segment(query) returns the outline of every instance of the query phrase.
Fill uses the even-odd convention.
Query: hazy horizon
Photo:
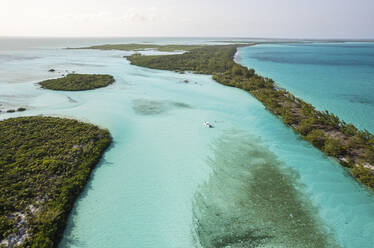
[[[271,37],[273,36],[265,37],[249,37],[241,36],[243,37],[221,36],[46,36],[34,35],[36,36],[30,35],[25,36],[19,35],[10,36],[4,35],[0,35],[0,38],[6,38],[13,39],[11,38],[20,39],[62,39],[66,38],[73,39],[122,39],[120,38],[127,39],[131,39],[142,38],[146,39],[159,38],[184,39],[182,38],[189,39],[229,39],[236,40],[234,39],[251,40],[273,40],[308,41],[368,41],[374,41],[374,37],[370,38],[359,38],[361,37],[353,38],[332,38],[326,37],[316,38],[312,38],[304,37],[306,38],[290,37]]]
[[[374,31],[369,25],[374,22],[373,12],[374,2],[369,0],[359,0],[354,2],[349,0],[310,1],[304,0],[290,0],[286,1],[268,0],[261,1],[247,0],[234,0],[229,2],[222,0],[208,0],[203,2],[196,0],[185,1],[153,0],[103,0],[93,2],[89,0],[74,1],[74,0],[57,1],[37,0],[32,1],[22,0],[3,0],[0,6],[0,37],[55,37],[59,38],[86,37],[132,37],[231,38],[317,39],[374,39]]]

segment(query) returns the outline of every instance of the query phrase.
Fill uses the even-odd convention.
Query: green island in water
[[[109,50],[114,50],[133,51],[152,50],[156,50],[162,52],[166,52],[185,51],[189,51],[197,48],[201,48],[205,46],[203,45],[176,45],[172,44],[168,45],[146,44],[108,44],[104,45],[100,45],[87,47],[77,48],[67,48],[70,49],[88,49]]]
[[[113,76],[105,74],[78,74],[72,73],[74,74],[69,74],[61,78],[53,79],[46,80],[38,83],[42,88],[47,89],[65,91],[77,91],[88,90],[105,87],[111,84],[115,81]]]
[[[278,86],[272,79],[260,76],[253,70],[236,63],[234,60],[234,56],[238,48],[244,46],[248,46],[248,44],[235,44],[233,45],[211,45],[193,49],[183,54],[165,55],[156,55],[146,56],[137,53],[127,57],[132,64],[148,68],[177,71],[181,72],[188,71],[204,74],[212,74],[214,80],[224,85],[239,88],[248,92],[256,98],[271,112],[282,119],[285,124],[289,126],[303,138],[311,143],[327,155],[336,158],[342,166],[346,167],[356,179],[374,191],[374,136],[366,130],[358,130],[354,125],[346,123],[333,114],[326,111],[317,111],[314,106],[296,97],[286,90]]]
[[[76,120],[52,117],[33,116],[35,117],[22,117],[7,119],[0,122],[1,133],[0,138],[0,194],[0,240],[4,241],[0,247],[31,247],[35,248],[56,247],[61,238],[70,212],[76,199],[89,179],[91,172],[113,140],[108,130],[101,129],[94,125],[81,122]]]

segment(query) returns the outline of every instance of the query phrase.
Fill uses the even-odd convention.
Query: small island
[[[16,109],[9,109],[5,112],[8,113],[15,113],[16,111],[21,112],[26,111],[26,108],[24,107],[20,107]],[[2,112],[1,109],[0,112]]]
[[[42,88],[46,89],[64,91],[79,91],[90,90],[105,87],[111,84],[115,81],[112,75],[104,74],[77,74],[69,74],[61,78],[53,79],[46,80],[38,83]]]
[[[80,122],[76,120],[52,117],[35,116],[14,118],[0,121],[0,127],[3,135],[0,135],[0,191],[0,247],[56,247],[61,237],[74,202],[88,180],[93,169],[111,143],[112,138],[108,130],[104,130],[94,125]]]
[[[162,52],[169,52],[186,51],[190,51],[199,48],[204,47],[204,45],[180,45],[172,44],[168,45],[146,44],[116,44],[110,45],[112,44],[108,44],[104,45],[100,45],[87,47],[75,48],[67,48],[70,49],[89,49],[108,50],[112,50],[133,51],[137,51],[154,50]]]

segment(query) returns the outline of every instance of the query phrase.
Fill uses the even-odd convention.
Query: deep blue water
[[[322,110],[326,109],[336,114],[342,119],[353,124],[362,129],[367,129],[374,133],[374,43],[340,43],[320,44],[316,43],[314,44],[297,44],[263,45],[241,48],[237,58],[238,62],[256,70],[259,74],[273,78],[280,86],[284,87],[297,96],[311,103],[319,109]]]

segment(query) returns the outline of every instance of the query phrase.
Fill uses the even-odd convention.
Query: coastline
[[[374,164],[366,162],[361,164],[357,163],[354,164],[355,167],[358,167],[362,170],[357,172],[352,172],[352,170],[349,170],[350,174],[356,178],[357,180],[357,176],[360,176],[360,174],[368,174],[364,172],[363,173],[362,168],[369,170],[369,174],[371,174],[374,178]],[[331,154],[326,154],[326,155],[335,159],[338,163],[344,167],[350,168],[352,166],[349,166],[350,161],[346,158],[343,156],[331,156]],[[271,111],[269,108],[268,110],[277,116],[280,116],[284,123],[300,135],[295,125],[289,125],[289,124],[285,122],[284,118],[280,115]],[[233,61],[241,65],[238,60],[237,60],[240,55],[240,52],[238,48],[237,50],[233,57]],[[327,153],[320,148],[322,147],[317,146],[312,142],[301,135],[301,137],[307,141],[311,142],[313,146],[314,146],[323,152]],[[369,185],[365,182],[360,181],[367,186],[373,191],[374,191],[374,184],[369,184]],[[287,92],[286,90],[280,87],[274,82],[274,86],[275,85],[280,88],[278,89],[284,90]],[[336,133],[332,131],[331,134],[332,136],[337,135]],[[302,100],[295,97],[296,101],[297,100],[303,101]],[[265,43],[268,44],[278,44],[276,43]],[[349,42],[347,41],[342,41],[342,43]],[[258,45],[259,43],[255,44],[253,45]],[[350,124],[348,124],[352,126],[354,125]],[[255,97],[259,100],[256,96]],[[260,101],[263,103],[261,100]]]
[[[57,117],[30,116],[24,117],[11,118],[0,121],[0,125],[8,131],[2,138],[5,145],[0,151],[0,156],[5,159],[0,162],[3,166],[1,168],[1,185],[3,193],[0,200],[5,208],[1,210],[1,226],[0,246],[44,247],[48,248],[57,247],[66,227],[68,218],[75,203],[91,176],[92,171],[100,161],[112,142],[112,138],[109,131],[89,123],[85,123],[77,120]],[[4,142],[10,137],[13,142]],[[20,157],[17,152],[24,154]],[[44,135],[38,135],[41,131]],[[48,156],[44,155],[48,150]]]
[[[366,130],[362,131],[356,128],[354,125],[346,123],[333,114],[326,111],[317,111],[315,107],[290,93],[286,90],[278,86],[272,79],[263,77],[255,73],[255,71],[239,64],[235,62],[235,56],[240,56],[237,52],[239,47],[246,45],[220,45],[207,47],[196,49],[181,55],[158,55],[151,56],[133,55],[126,58],[133,64],[149,68],[165,70],[192,71],[196,73],[212,75],[214,80],[224,85],[239,88],[248,92],[264,105],[266,109],[279,118],[288,126],[301,136],[300,137],[309,142],[328,156],[336,158],[341,166],[346,167],[354,178],[374,191],[374,151],[371,144],[374,140],[374,136]],[[212,61],[212,65],[200,64],[199,59],[206,61]],[[218,64],[214,61],[220,61]]]
[[[275,115],[281,118],[283,122],[298,134],[305,140],[309,142],[328,156],[334,158],[340,165],[349,169],[350,174],[354,177],[359,181],[367,186],[374,192],[374,184],[373,179],[370,179],[369,182],[360,180],[360,177],[367,177],[374,178],[374,164],[367,162],[355,162],[352,166],[352,161],[343,156],[333,156],[327,153],[319,146],[313,143],[313,141],[309,140],[304,136],[297,130],[297,126],[293,124],[287,123],[280,113],[275,113],[270,109],[266,108]],[[238,48],[233,57],[233,61],[241,65],[237,59],[240,55]],[[330,136],[336,136],[340,134],[332,130],[326,131],[332,135]],[[289,92],[283,88],[279,87],[274,81],[274,85],[277,86],[277,89]],[[292,95],[292,99],[293,98],[297,101],[304,101]],[[346,124],[345,122],[338,119],[339,124]],[[254,95],[258,100],[264,104],[264,102],[259,99]],[[372,137],[372,135],[365,130],[368,134],[368,136]],[[276,43],[265,43],[268,44],[278,44]],[[320,111],[316,111],[313,106],[313,110],[321,113]],[[342,41],[342,43],[349,42],[347,41]],[[347,124],[353,127],[355,127],[351,124]],[[336,117],[332,113],[331,116]],[[254,45],[258,45],[258,43]],[[326,111],[328,115],[328,112]],[[333,42],[335,41],[330,41]],[[289,94],[291,93],[286,93]],[[356,169],[358,170],[353,170]]]
[[[85,236],[81,234],[91,234],[91,237],[89,240],[85,240],[86,242],[88,241],[92,241],[89,246],[91,247],[95,247],[92,242],[97,242],[94,237],[92,237],[95,233],[92,231],[82,231],[83,228],[88,227],[83,224],[87,223],[91,223],[89,218],[83,218],[80,216],[85,215],[97,216],[95,218],[91,218],[93,223],[100,225],[101,225],[107,229],[96,229],[94,230],[98,231],[108,238],[110,238],[110,236],[116,236],[111,238],[113,238],[114,239],[106,240],[107,243],[109,243],[113,240],[115,240],[116,242],[113,241],[112,244],[115,244],[122,241],[125,243],[128,240],[133,240],[133,238],[129,236],[124,236],[121,241],[121,238],[117,238],[115,237],[122,233],[120,232],[117,233],[115,229],[110,230],[109,226],[104,226],[107,224],[105,223],[104,223],[100,220],[98,220],[101,213],[98,210],[97,212],[93,211],[93,210],[96,206],[92,201],[88,200],[91,197],[87,197],[84,192],[83,194],[84,194],[79,201],[75,202],[74,205],[78,209],[76,213],[75,209],[71,215],[71,219],[75,219],[76,227],[73,228],[72,234],[69,234],[70,228],[69,226],[66,230],[67,230],[64,235],[64,240],[74,239],[74,241],[83,240],[85,239],[83,238],[79,238]],[[269,123],[275,124],[271,126],[261,125],[262,124],[267,124],[263,122],[257,126],[263,126],[267,128],[265,129],[271,130],[275,130],[276,132],[273,131],[273,134],[276,135],[283,132],[277,132],[277,126],[281,126],[282,130],[287,130],[286,133],[296,139],[293,134],[291,130],[288,130],[288,127],[284,125],[275,118],[273,118],[274,116],[269,113],[262,107],[261,103],[259,103],[250,96],[248,96],[246,92],[243,92],[233,88],[228,88],[216,83],[217,82],[213,82],[212,81],[210,85],[214,85],[220,89],[222,88],[224,93],[225,92],[229,92],[225,95],[233,97],[236,99],[241,98],[237,96],[236,97],[235,92],[239,92],[242,93],[238,95],[244,96],[243,97],[242,102],[246,102],[246,98],[248,98],[250,102],[256,102],[255,105],[257,109],[257,107],[261,110],[261,114],[263,111],[265,116],[270,116],[270,118],[264,120],[268,120],[268,124]],[[94,198],[102,193],[102,191],[98,193],[97,189],[104,188],[102,187],[106,185],[101,184],[101,185],[96,183],[91,185],[91,182],[101,178],[101,179],[106,180],[105,177],[109,178],[108,177],[108,173],[103,176],[102,171],[104,167],[109,167],[107,166],[101,166],[100,170],[97,170],[97,174],[95,171],[95,176],[90,179],[89,185],[85,187],[91,190],[91,195],[95,195],[96,196],[92,198]],[[116,73],[118,70],[118,74],[121,70],[122,71],[124,76],[123,77],[130,82],[138,82],[137,80],[142,81],[135,77],[130,79],[128,74],[129,71],[134,70],[140,70],[148,72],[143,74],[149,75],[148,74],[148,73],[152,73],[152,70],[143,69],[128,65],[128,61],[124,61],[126,65],[126,66],[123,70],[123,67],[116,67]],[[178,86],[181,92],[180,96],[187,93],[182,89],[188,88],[192,88],[194,80],[190,80],[190,84],[179,84]],[[297,146],[304,146],[309,148],[307,149],[313,150],[313,154],[319,156],[319,152],[315,149],[311,148],[310,147],[306,142],[301,141],[297,141]],[[344,174],[347,178],[347,181],[349,181],[349,184],[354,184],[355,188],[360,188],[357,183],[357,187],[355,182],[345,175],[345,173],[342,173],[342,169],[337,171],[341,174],[334,174],[340,179]],[[108,155],[104,158],[109,161],[107,162],[114,163],[121,163],[121,160],[118,160],[118,158],[113,158],[111,152],[112,154],[111,150]],[[87,115],[89,117],[85,117],[86,120],[91,120],[95,122],[103,124],[101,125],[103,126],[107,126],[106,122],[98,120],[92,117],[94,115]],[[324,165],[329,165],[333,164],[335,166],[325,166],[325,168],[333,168],[338,167],[337,163],[333,163],[327,162],[329,159],[322,158],[323,161],[326,161],[326,163],[321,163]],[[128,209],[128,206],[120,202],[116,201],[114,205],[122,207],[120,208],[122,209]],[[83,110],[82,112],[74,112],[74,110],[68,110],[72,112],[72,117],[77,116],[87,116],[82,114]],[[100,109],[96,108],[99,106],[86,105],[89,106],[85,109],[95,109],[95,112],[100,113]],[[341,188],[339,184],[334,184],[337,190],[338,188],[341,195],[341,193],[347,193],[342,191],[347,187],[342,187]],[[291,162],[287,161],[287,164],[297,164],[308,165],[307,163],[305,164],[300,161],[300,163],[297,162],[299,161],[293,161]],[[216,130],[212,130],[210,131],[216,132],[220,132],[220,128],[222,131],[222,125],[224,124],[218,124]],[[277,137],[266,135],[267,139],[270,141],[276,141]],[[112,150],[118,150],[118,146],[121,141],[119,140],[117,135],[115,137],[116,141],[116,148]],[[126,115],[126,114],[124,110],[121,114],[117,116],[113,115],[114,118],[118,120],[120,116],[122,116]],[[163,88],[163,84],[164,85],[168,83],[163,81],[158,84],[159,88]],[[265,119],[258,115],[253,115],[255,120]],[[225,117],[226,123],[231,122],[237,123],[235,121],[230,119],[231,118],[226,118]],[[108,125],[115,136],[117,131],[110,125]],[[111,204],[106,204],[104,209],[110,209],[111,211],[113,210],[110,205]],[[208,96],[204,98],[209,98],[214,92],[212,89],[206,96]],[[131,201],[131,195],[126,195],[126,198],[124,195],[125,200]],[[144,89],[146,84],[142,84],[144,85],[139,85],[139,90],[143,90]],[[127,125],[125,121],[120,119],[119,124],[120,125],[126,124]],[[175,97],[178,98],[183,102],[187,102],[190,101],[186,99],[182,101],[182,97]],[[222,102],[226,104],[226,102],[230,102],[230,99],[223,101],[225,99],[221,99]],[[108,199],[104,197],[105,198],[99,198],[103,201],[108,202]],[[176,124],[177,128],[176,129],[180,131],[182,127]],[[132,191],[137,188],[135,185],[135,188],[128,188],[128,191]],[[133,215],[134,213],[128,210],[127,214],[129,215]],[[107,115],[107,119],[111,121],[112,116]],[[111,221],[119,219],[122,219],[118,215],[116,219],[110,219]],[[115,169],[111,168],[107,168],[104,170],[108,170],[115,171]],[[165,95],[160,95],[156,97],[162,99]],[[165,217],[159,212],[161,211],[157,211],[157,215]],[[127,161],[122,161],[122,164],[130,164],[132,163],[127,163]],[[208,132],[204,132],[207,130],[203,129],[201,130],[205,133],[213,133],[209,131]],[[290,157],[293,155],[291,154],[287,153],[286,157]],[[62,247],[71,247],[68,245],[59,245]],[[184,75],[174,75],[173,73],[173,76],[178,77],[178,78]],[[108,98],[107,98],[106,102],[112,101],[112,99]],[[250,128],[248,130],[250,133],[252,127],[256,126],[256,124],[255,124]],[[92,209],[92,213],[91,210],[89,215],[85,212]],[[114,189],[113,187],[111,192],[116,193],[115,188]],[[277,145],[281,147],[283,143],[277,143]],[[314,184],[313,183],[311,184],[306,184],[309,185],[313,185],[310,187],[314,188]],[[72,98],[77,100],[80,101],[80,99],[75,97]],[[178,123],[182,123],[181,119],[178,119]],[[141,222],[142,220],[137,218],[137,222]],[[162,74],[158,71],[153,71],[153,73],[156,72],[159,74]],[[285,160],[285,156],[281,157],[284,162]],[[117,106],[115,107],[110,108],[112,109],[118,109]],[[201,124],[199,119],[198,121],[197,119],[197,124]],[[362,194],[356,191],[358,195],[363,195],[363,192]],[[78,215],[80,219],[80,221],[78,224],[77,218],[78,220]],[[131,102],[130,100],[130,104],[126,104],[127,106],[131,106]],[[135,226],[131,222],[129,226]],[[108,94],[104,94],[100,96],[103,97]],[[333,197],[333,193],[335,192],[330,192],[328,193],[332,193],[331,197]],[[344,223],[338,222],[343,226],[344,226]],[[101,244],[97,246],[103,246],[103,243],[99,243]],[[200,90],[204,90],[204,87],[201,87]],[[260,135],[260,132],[256,133],[256,132],[253,133]],[[204,76],[202,77],[208,78],[210,76]],[[242,55],[239,51],[238,56]],[[345,199],[349,198],[346,194]],[[355,217],[362,216],[357,214]],[[204,104],[199,104],[200,106],[204,106]],[[165,72],[163,73],[170,74],[169,72]],[[133,235],[130,230],[129,234]],[[195,90],[199,90],[198,86]],[[187,121],[183,121],[183,123],[187,123]],[[154,97],[156,96],[151,95],[153,96],[148,96],[150,97]],[[214,119],[209,117],[209,119],[213,120]],[[287,142],[287,139],[282,141]],[[318,176],[313,178],[318,179]],[[350,210],[345,211],[350,213]],[[187,77],[191,74],[187,74],[189,75],[185,75]],[[322,167],[317,167],[322,169],[322,171],[323,171]],[[200,77],[199,75],[195,75],[195,76]],[[317,157],[313,156],[312,159]],[[197,82],[200,79],[196,79]],[[240,105],[240,101],[237,101]],[[243,117],[246,114],[242,114]],[[293,149],[287,149],[290,151]],[[117,188],[120,185],[116,185]],[[134,187],[134,184],[130,186]],[[115,195],[111,195],[112,198]],[[171,199],[174,196],[170,196]],[[74,234],[76,236],[76,240],[74,236]],[[133,67],[131,68],[126,68],[128,67]],[[125,111],[127,112],[132,112],[130,111]],[[244,112],[242,113],[248,113],[246,112],[242,111]],[[340,214],[336,216],[341,216]],[[123,56],[119,56],[117,57],[121,57]],[[109,109],[108,107],[108,111],[109,113]],[[261,133],[262,137],[263,133]],[[281,154],[277,154],[277,156],[279,155]],[[118,171],[116,171],[117,173],[118,175]],[[90,189],[91,187],[92,185],[92,189]],[[84,204],[80,203],[83,202]],[[163,231],[166,233],[168,232]],[[148,83],[148,81],[145,82]],[[44,110],[41,111],[44,112]],[[137,199],[141,197],[136,198]],[[357,201],[354,202],[357,203]],[[361,210],[360,213],[362,213]],[[239,48],[238,51],[240,50]],[[93,69],[96,70],[98,69]],[[119,79],[120,81],[120,76]],[[210,79],[209,82],[211,81]],[[121,83],[123,82],[118,82]],[[255,108],[250,108],[253,109]],[[190,121],[192,120],[187,120]],[[251,125],[254,123],[250,124]],[[145,140],[147,139],[142,139]],[[311,157],[306,157],[309,158]],[[137,160],[132,160],[135,161]],[[102,204],[97,204],[100,205]],[[87,207],[88,204],[88,209]],[[167,216],[169,215],[164,215]],[[85,235],[88,236],[90,235]]]

